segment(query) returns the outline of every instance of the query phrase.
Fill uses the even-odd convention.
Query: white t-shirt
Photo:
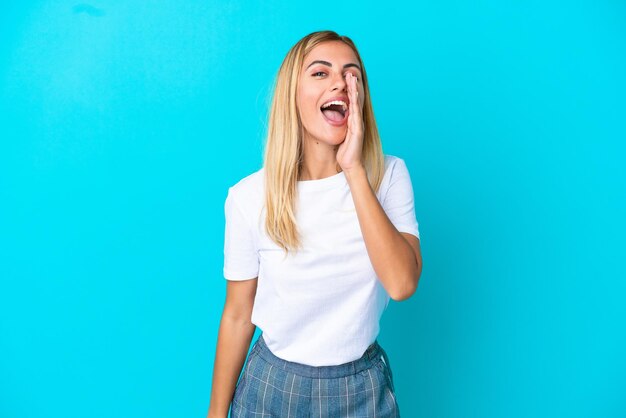
[[[276,356],[285,360],[315,366],[339,365],[360,358],[379,333],[379,319],[391,299],[375,274],[366,249],[349,185],[343,172],[318,180],[297,181],[296,217],[304,248],[285,257],[284,251],[269,238],[264,229],[265,210],[264,203],[264,169],[262,168],[241,180],[229,189],[225,204],[224,277],[228,280],[244,280],[258,277],[257,289],[251,319],[253,324],[260,328],[268,347]],[[397,157],[385,154],[385,173],[377,197],[393,225],[401,232],[407,232],[419,238],[418,225],[415,215],[412,184],[405,162]]]

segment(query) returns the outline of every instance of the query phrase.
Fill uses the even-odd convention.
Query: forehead
[[[340,41],[327,41],[329,42],[324,42],[314,47],[304,59],[303,66],[304,69],[312,62],[316,60],[320,60],[329,61],[332,65],[338,64],[342,65],[349,62],[358,64],[359,62],[356,55],[351,47]]]

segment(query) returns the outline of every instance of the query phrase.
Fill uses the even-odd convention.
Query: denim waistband
[[[369,346],[361,358],[353,361],[338,365],[324,366],[312,366],[285,360],[278,357],[270,351],[261,335],[255,343],[251,351],[250,355],[257,354],[267,362],[277,367],[294,374],[311,378],[335,378],[349,376],[372,367],[376,362],[381,360],[386,361],[386,354],[377,341],[377,340]]]

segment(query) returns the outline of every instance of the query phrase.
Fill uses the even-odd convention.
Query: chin
[[[347,132],[344,130],[343,132],[339,132],[331,134],[329,134],[325,136],[326,142],[331,143],[329,144],[336,145],[341,144],[345,140]]]
[[[345,140],[347,134],[347,130],[344,126],[340,129],[335,127],[331,127],[331,129],[324,129],[317,132],[310,132],[310,138],[327,144],[332,146],[336,146],[340,144]]]

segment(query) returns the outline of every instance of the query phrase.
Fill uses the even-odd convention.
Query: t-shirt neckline
[[[298,180],[297,185],[299,190],[313,190],[328,189],[336,187],[345,184],[346,180],[344,171],[340,171],[342,172],[320,179],[312,180]]]

